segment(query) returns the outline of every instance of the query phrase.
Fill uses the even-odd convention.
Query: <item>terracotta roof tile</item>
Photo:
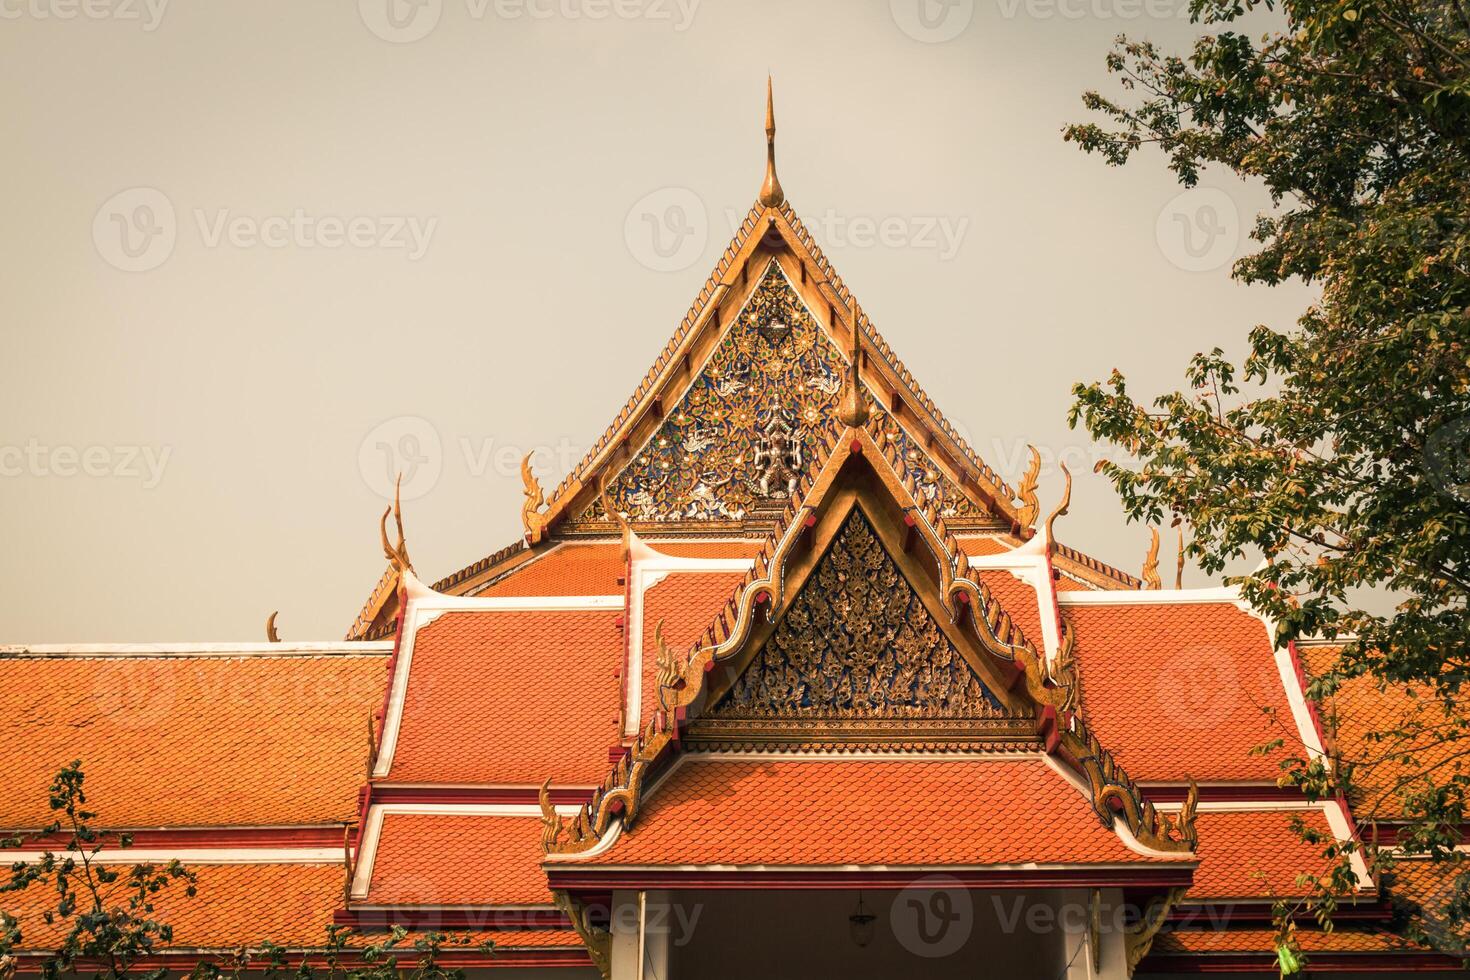
[[[1076,630],[1084,712],[1090,727],[1135,779],[1173,781],[1192,776],[1201,781],[1274,781],[1279,773],[1277,758],[1253,755],[1250,750],[1276,737],[1297,738],[1297,733],[1263,623],[1230,603],[1065,606],[1065,615]],[[1262,711],[1274,708],[1276,722]]]
[[[345,871],[340,864],[201,864],[190,862],[186,866],[198,875],[197,895],[190,899],[179,882],[157,895],[156,918],[174,927],[173,949],[229,950],[258,946],[268,940],[293,950],[322,948],[333,913],[342,906]],[[60,921],[48,926],[40,916],[43,910],[55,908],[55,892],[37,885],[21,892],[6,894],[0,906],[20,919],[23,935],[22,949],[32,950],[52,948],[66,930]],[[579,938],[569,929],[472,932],[474,942],[489,939],[501,948],[559,948],[581,946]],[[350,942],[357,946],[369,940],[356,936]]]
[[[198,874],[198,895],[190,899],[179,881],[158,895],[156,918],[174,926],[174,947],[222,949],[270,941],[293,948],[321,945],[334,910],[341,905],[345,871],[342,865],[262,864],[203,865],[191,863],[186,866]],[[55,908],[55,891],[36,885],[22,892],[4,895],[4,906],[22,920],[23,949],[49,948],[66,932],[60,921],[50,927],[41,920],[40,911]]]
[[[1153,860],[1128,848],[1112,830],[1104,828],[1081,793],[1039,758],[999,759],[759,759],[686,757],[687,761],[654,790],[637,822],[611,849],[588,863],[611,865],[737,865],[802,866],[832,864],[915,866],[1139,862]]]
[[[1237,929],[1163,932],[1156,938],[1149,955],[1249,953],[1257,952],[1274,956],[1274,931],[1269,929]],[[1351,927],[1340,927],[1329,933],[1299,928],[1297,933],[1299,944],[1308,955],[1337,952],[1362,953],[1394,951],[1423,952],[1423,948],[1389,932],[1364,930]]]
[[[644,725],[659,707],[654,633],[659,623],[663,622],[665,642],[680,656],[695,642],[724,607],[744,578],[741,573],[706,572],[702,573],[675,573],[646,591],[643,598],[643,646],[642,717]]]
[[[486,611],[446,613],[416,633],[398,743],[387,780],[402,782],[441,782],[483,785],[538,785],[549,777],[557,785],[595,785],[606,775],[608,746],[618,740],[617,712],[620,695],[615,673],[623,661],[622,611]]]
[[[504,577],[477,594],[486,597],[622,595],[625,588],[616,581],[626,572],[620,543],[565,543],[535,559],[518,566]],[[760,543],[733,540],[710,541],[659,542],[650,546],[667,556],[695,558],[752,558],[760,548]]]
[[[99,826],[124,827],[323,824],[353,819],[366,756],[366,720],[381,699],[386,680],[384,655],[347,656],[147,657],[0,659],[0,715],[5,751],[0,754],[0,828],[39,828],[50,818],[45,805],[52,775],[71,760],[81,760]]]
[[[1204,811],[1197,815],[1199,866],[1188,899],[1259,899],[1304,895],[1310,890],[1295,883],[1300,873],[1322,874],[1329,864],[1322,854],[1326,845],[1308,844],[1292,827],[1292,817],[1300,818],[1308,828],[1331,836],[1329,825],[1319,809],[1303,811],[1233,812]]]
[[[385,815],[368,894],[364,901],[368,905],[549,905],[553,902],[540,863],[543,856],[540,818],[493,815],[433,815],[392,813]]]
[[[1038,597],[1035,589],[1006,570],[982,570],[972,573],[988,587],[1001,606],[1028,639],[1034,643],[1039,651],[1043,642]]]
[[[961,550],[969,557],[979,557],[1005,554],[1013,550],[1013,543],[1006,538],[996,535],[984,535],[986,536],[963,537],[957,539]]]
[[[1429,767],[1442,766],[1440,780],[1459,772],[1460,739],[1439,743],[1445,734],[1464,735],[1459,721],[1445,711],[1446,704],[1425,686],[1381,684],[1371,675],[1346,680],[1333,695],[1320,705],[1320,715],[1329,743],[1344,765],[1353,765],[1351,798],[1359,820],[1398,820],[1404,816],[1403,793],[1418,791],[1422,784],[1410,783],[1400,788],[1399,782]],[[1314,677],[1324,673],[1336,663],[1338,648],[1307,645],[1300,650],[1305,669]],[[1373,740],[1369,733],[1386,733],[1406,728],[1407,736]],[[1411,765],[1399,761],[1406,755],[1413,756]]]

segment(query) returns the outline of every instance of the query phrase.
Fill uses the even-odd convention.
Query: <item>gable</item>
[[[887,552],[862,510],[855,507],[779,624],[711,715],[722,720],[786,718],[831,720],[931,718],[942,719],[987,719],[1013,716],[978,677]]]
[[[644,445],[607,483],[607,497],[620,516],[637,522],[740,521],[786,504],[796,479],[813,459],[820,442],[841,428],[835,412],[847,360],[790,282],[779,261],[769,260],[758,284],[688,388]],[[871,410],[882,417],[883,431],[919,476],[919,493],[948,517],[983,517],[988,515],[945,476],[916,441],[868,396]],[[608,520],[600,497],[579,516],[580,521]]]

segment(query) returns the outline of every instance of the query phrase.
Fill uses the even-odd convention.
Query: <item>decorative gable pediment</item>
[[[845,356],[804,302],[777,260],[769,260],[757,285],[691,383],[648,440],[607,484],[607,497],[621,517],[636,522],[742,521],[785,505],[798,478],[817,455],[817,446],[842,428],[837,416],[838,393],[847,368]],[[866,395],[871,410],[882,417],[884,431],[920,478],[918,491],[947,517],[983,518],[989,516],[945,476],[911,436]],[[577,519],[584,522],[608,519],[599,497]]]
[[[710,716],[722,720],[798,719],[832,721],[918,719],[975,720],[1015,717],[980,679],[903,574],[860,509],[854,508],[779,624]]]

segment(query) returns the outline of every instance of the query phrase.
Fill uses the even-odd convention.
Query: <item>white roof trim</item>
[[[193,864],[341,864],[344,856],[343,847],[263,848],[133,848],[107,847],[90,859],[93,863],[116,864],[133,864],[176,860]],[[16,851],[0,850],[0,859],[10,863],[39,863],[47,852],[30,850]],[[49,852],[61,857],[70,852],[56,847]]]
[[[380,845],[384,820],[387,815],[464,816],[530,818],[540,819],[541,811],[538,804],[373,804],[370,808],[358,848],[350,894],[353,899],[365,897],[369,892],[377,850]],[[581,807],[563,804],[554,807],[561,816],[574,816]]]
[[[1238,590],[1232,587],[1212,587],[1210,588],[1175,590],[1170,589],[1152,590],[1110,590],[1088,591],[1069,590],[1058,593],[1058,602],[1062,605],[1152,605],[1231,603],[1244,608]]]
[[[392,641],[326,641],[320,642],[240,643],[216,642],[153,643],[11,644],[0,645],[0,658],[140,658],[195,657],[236,658],[263,656],[384,656],[392,650]]]
[[[746,573],[754,566],[754,559],[683,558],[659,553],[649,547],[636,552],[631,563],[630,604],[628,619],[628,677],[624,736],[636,736],[641,727],[644,645],[644,599],[646,592],[674,573]]]
[[[434,591],[410,572],[403,575],[407,597],[397,659],[391,680],[387,712],[372,775],[373,779],[385,777],[390,773],[400,731],[417,632],[441,616],[453,612],[482,613],[528,611],[551,612],[562,611],[621,610],[625,607],[624,596],[498,597],[456,597]]]

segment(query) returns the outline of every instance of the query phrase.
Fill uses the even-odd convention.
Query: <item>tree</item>
[[[1320,286],[1321,296],[1290,328],[1255,325],[1239,365],[1217,348],[1188,364],[1185,389],[1140,403],[1117,369],[1103,382],[1075,385],[1070,422],[1128,450],[1128,463],[1102,463],[1132,520],[1185,522],[1193,533],[1188,552],[1212,574],[1241,559],[1266,559],[1256,572],[1231,578],[1254,608],[1276,623],[1279,643],[1311,635],[1344,640],[1339,658],[1312,680],[1309,696],[1325,698],[1350,681],[1409,687],[1433,706],[1415,721],[1371,733],[1364,757],[1330,768],[1283,743],[1283,779],[1320,797],[1376,766],[1394,766],[1386,799],[1368,802],[1367,813],[1388,802],[1411,819],[1406,850],[1448,859],[1466,810],[1470,747],[1461,690],[1470,676],[1470,143],[1470,9],[1464,0],[1287,0],[1279,7],[1286,24],[1252,41],[1244,29],[1275,6],[1268,0],[1192,0],[1191,13],[1205,31],[1187,56],[1164,55],[1154,44],[1120,37],[1106,64],[1123,91],[1116,99],[1086,92],[1083,103],[1105,121],[1067,126],[1063,137],[1119,166],[1148,144],[1161,150],[1181,184],[1193,186],[1211,165],[1264,184],[1274,203],[1251,233],[1258,247],[1233,267],[1241,282],[1274,285],[1295,278]],[[1389,594],[1394,607],[1376,610],[1361,598],[1364,588]],[[1316,911],[1330,915],[1334,882],[1323,881]],[[1342,861],[1350,848],[1326,848]]]
[[[41,913],[46,924],[65,923],[68,927],[58,946],[41,963],[41,974],[51,980],[91,967],[94,980],[164,980],[169,971],[166,966],[135,973],[139,962],[171,944],[173,928],[156,916],[155,898],[175,883],[184,883],[187,897],[197,895],[197,875],[174,860],[161,867],[142,862],[123,872],[98,861],[106,837],[91,824],[97,815],[85,809],[84,775],[80,761],[74,761],[55,774],[47,802],[56,819],[31,837],[32,842],[65,834],[61,858],[48,850],[37,863],[14,862],[10,881],[0,886],[0,896],[50,884],[56,894],[56,906]],[[443,967],[438,959],[446,947],[471,947],[488,954],[494,947],[490,941],[475,944],[471,937],[431,931],[412,935],[400,925],[369,942],[351,928],[328,924],[324,945],[291,970],[284,947],[267,940],[252,949],[237,949],[221,959],[202,959],[189,971],[190,980],[243,980],[246,974],[278,980],[464,980],[464,970]],[[15,970],[15,954],[25,940],[16,917],[0,909],[0,980],[10,980]],[[23,836],[0,840],[0,847],[19,847],[28,841]],[[118,847],[131,847],[129,835],[118,836]]]
[[[90,825],[96,814],[85,809],[84,777],[79,760],[58,771],[50,788],[49,807],[55,819],[37,835],[43,837],[64,833],[67,838],[62,857],[48,851],[38,863],[14,863],[10,882],[0,887],[0,894],[48,884],[57,892],[57,906],[42,915],[48,925],[63,921],[68,928],[55,952],[42,963],[42,976],[49,980],[94,963],[96,980],[122,980],[130,975],[138,962],[172,940],[172,927],[154,918],[154,897],[174,883],[183,881],[187,895],[195,895],[195,876],[175,860],[160,868],[150,864],[138,864],[124,871],[97,862],[104,836]],[[10,956],[23,940],[17,919],[0,911],[0,955]],[[140,974],[147,980],[162,980],[168,970],[160,968]],[[0,842],[0,846],[20,847],[24,839],[13,838]],[[121,847],[130,847],[131,840],[125,835],[118,840]]]

